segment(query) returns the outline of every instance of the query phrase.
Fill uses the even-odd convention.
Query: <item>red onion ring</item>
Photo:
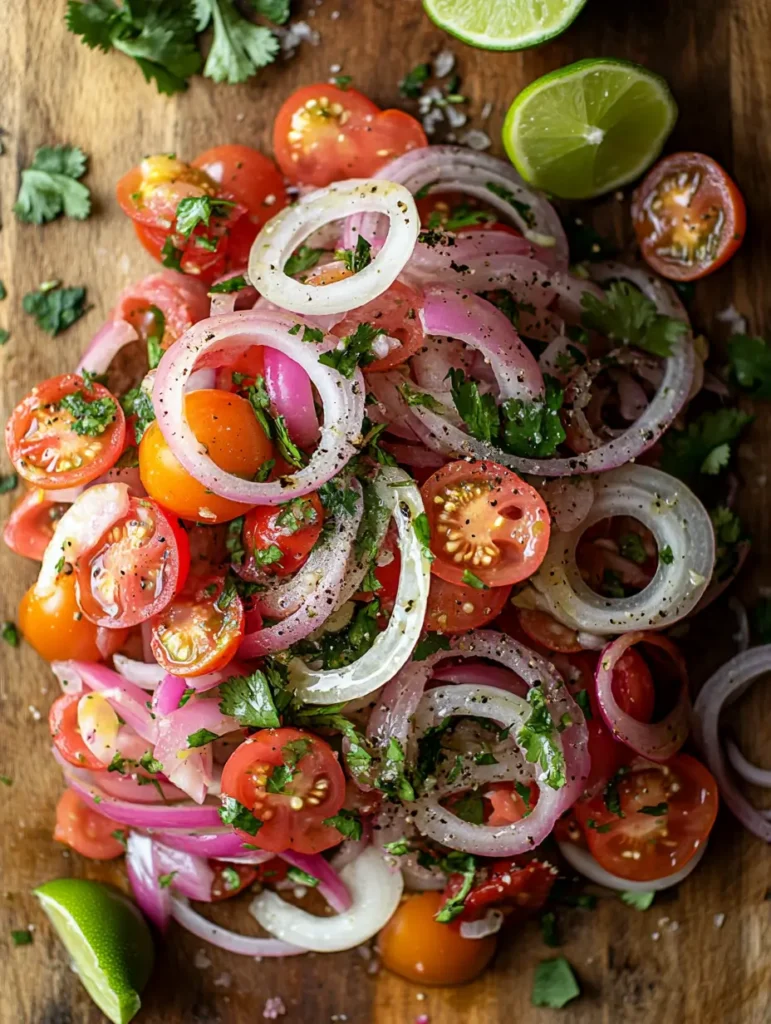
[[[163,844],[153,838],[153,851],[155,861],[163,875],[174,874],[171,885],[177,891],[187,898],[205,902],[212,902],[211,888],[215,876],[206,859],[198,855],[185,852]]]
[[[166,673],[161,666],[154,662],[150,663],[137,661],[129,658],[124,655],[118,653],[113,656],[113,663],[117,672],[130,682],[147,690],[154,690],[163,679]]]
[[[166,716],[177,710],[186,688],[186,680],[166,673],[155,691],[152,701],[153,711],[160,716]]]
[[[688,677],[684,659],[673,643],[661,635],[649,632],[638,631],[627,633],[613,641],[604,648],[598,661],[595,678],[598,703],[603,719],[615,737],[646,759],[660,763],[668,760],[681,748],[688,736],[690,716],[690,703],[688,693]],[[671,657],[680,678],[680,691],[676,705],[661,721],[654,723],[644,723],[637,720],[621,709],[612,692],[613,671],[619,660],[628,649],[641,642],[660,648]]]
[[[179,461],[199,482],[218,495],[247,504],[277,504],[308,493],[336,474],[356,452],[364,410],[364,383],[359,370],[350,381],[333,369],[317,362],[319,354],[334,349],[339,340],[327,335],[321,344],[302,342],[300,334],[289,334],[296,324],[292,319],[249,311],[236,312],[197,324],[166,352],[156,372],[153,401],[162,433]],[[281,350],[304,369],[315,386],[324,405],[325,417],[319,444],[307,466],[278,481],[262,483],[244,480],[219,468],[208,456],[193,434],[184,411],[184,385],[191,373],[200,366],[216,366],[231,362],[254,344]]]
[[[763,788],[771,789],[771,770],[755,765],[746,758],[737,745],[732,739],[726,739],[725,744],[725,749],[730,763],[736,773],[747,783]]]
[[[153,836],[166,846],[201,857],[226,861],[243,862],[243,858],[250,857],[249,863],[263,863],[277,856],[270,851],[254,850],[247,850],[239,836],[231,831],[217,834],[188,835],[180,833],[156,832]]]
[[[132,325],[124,320],[109,320],[100,329],[90,342],[77,365],[74,372],[79,375],[86,371],[100,375],[106,373],[112,361],[119,351],[127,345],[138,340],[138,333]]]
[[[285,418],[287,429],[292,440],[303,449],[310,448],[319,438],[319,423],[314,404],[311,383],[307,373],[292,360],[278,350],[269,348],[265,352],[265,383],[268,394],[277,412]]]
[[[103,665],[97,663],[74,661],[52,662],[51,667],[56,677],[70,679],[73,673],[77,674],[85,685],[93,691],[101,692],[129,726],[150,743],[154,743],[156,738],[156,725],[147,708],[147,697],[145,692],[115,672]]]

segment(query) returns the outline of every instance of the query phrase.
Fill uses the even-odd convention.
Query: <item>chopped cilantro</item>
[[[438,651],[450,650],[451,646],[450,638],[442,634],[431,632],[418,641],[413,651],[412,656],[412,661],[422,661]]]
[[[13,622],[7,620],[0,623],[0,634],[5,643],[12,647],[18,647],[20,643],[20,635],[16,626]]]
[[[222,800],[222,806],[218,812],[223,824],[229,824],[236,828],[246,832],[251,835],[256,835],[263,823],[253,815],[251,811],[232,797],[224,796]]]
[[[297,867],[291,866],[287,871],[287,878],[292,882],[296,884],[313,888],[319,886],[319,879]]]
[[[354,812],[343,808],[337,815],[323,820],[323,825],[334,828],[346,839],[357,841],[361,839],[363,832],[363,827],[360,817]]]
[[[301,245],[289,258],[286,262],[284,268],[284,273],[291,276],[308,271],[317,265],[325,250],[321,249],[316,249],[306,245]]]
[[[187,736],[187,745],[190,749],[204,746],[218,739],[218,734],[203,728]]]
[[[580,995],[580,988],[570,965],[565,957],[561,957],[545,960],[538,964],[535,971],[531,1000],[533,1006],[540,1007],[561,1008]]]
[[[240,516],[228,522],[225,544],[231,563],[238,565],[242,564],[246,553],[244,547],[242,534],[245,518],[244,516]]]
[[[158,881],[161,888],[167,888],[171,885],[173,880],[175,876],[179,873],[178,870],[174,870],[168,873],[159,875],[158,877]]]
[[[332,517],[338,517],[343,514],[352,515],[357,507],[358,495],[356,491],[338,478],[330,480],[318,489],[318,494],[326,512]]]
[[[514,784],[515,790],[523,801],[526,811],[526,815],[530,813],[531,807],[531,790],[529,786],[517,780]]]
[[[643,912],[651,907],[655,897],[655,892],[651,891],[643,892],[626,891],[620,893],[620,898],[626,905]]]
[[[487,182],[485,187],[493,194],[507,202],[516,212],[528,228],[535,228],[536,220],[530,205],[516,198],[515,196],[509,189],[494,182]]]
[[[403,747],[398,739],[392,736],[382,756],[382,766],[375,783],[376,787],[387,794],[392,800],[411,801],[415,799],[415,793],[412,785],[406,777],[404,769],[405,763],[405,756]]]
[[[380,631],[378,623],[380,603],[375,599],[367,603],[359,605],[347,625],[335,632],[325,632],[317,641],[305,641],[297,645],[297,652],[302,655],[320,659],[324,669],[339,669],[353,663],[371,648]]]
[[[586,689],[581,689],[573,694],[574,699],[583,712],[585,719],[589,720],[593,719],[588,692]]]
[[[188,238],[199,224],[208,227],[212,216],[220,218],[227,217],[230,209],[237,204],[232,201],[224,200],[205,194],[199,196],[189,196],[180,200],[176,208],[175,221],[176,231],[184,237]]]
[[[4,774],[0,774],[0,783],[8,787],[13,786],[13,781],[11,777]]]
[[[421,63],[413,68],[399,83],[398,88],[402,95],[411,99],[417,99],[421,94],[423,86],[430,76],[431,69],[428,63]]]
[[[397,840],[384,844],[383,849],[392,856],[401,856],[407,854],[410,848],[409,843],[405,837]]]
[[[452,717],[447,717],[439,725],[427,727],[418,740],[415,773],[417,778],[422,782],[436,773],[442,750],[442,740],[445,734],[452,725]]]
[[[20,221],[41,225],[54,219],[62,214],[77,219],[87,219],[91,208],[89,189],[79,180],[86,172],[87,157],[79,148],[66,145],[41,147],[36,150],[31,166],[21,172],[21,187],[13,209]]]
[[[11,336],[9,331],[5,328],[0,328],[0,346],[6,345],[9,340]]]
[[[11,930],[11,937],[14,947],[18,947],[33,944],[33,937],[29,929]]]
[[[762,644],[767,644],[771,643],[771,599],[764,597],[755,607],[752,612],[751,617],[752,629],[758,641]]]
[[[564,755],[555,739],[556,728],[548,708],[542,686],[538,685],[530,688],[527,699],[533,710],[517,734],[517,742],[525,750],[527,762],[539,764],[544,773],[544,781],[552,788],[557,789],[563,787],[566,783]]]
[[[427,516],[424,511],[417,515],[413,520],[413,528],[416,536],[424,551],[424,556],[433,562],[434,557],[430,547],[430,528]]]
[[[163,765],[158,759],[154,758],[150,751],[146,751],[139,759],[139,765],[151,774],[157,774],[163,771]]]
[[[280,511],[276,517],[274,524],[288,534],[293,534],[306,527],[314,525],[318,518],[315,506],[309,498],[300,497],[279,506]]]
[[[471,587],[478,590],[485,590],[490,587],[486,584],[477,576],[468,569],[464,569],[462,576],[462,583],[467,586]]]
[[[664,435],[662,443],[661,469],[688,482],[692,482],[699,474],[716,475],[727,466],[731,455],[731,445],[752,421],[752,416],[736,408],[722,408],[712,412],[705,412],[689,423],[684,430],[671,429]]]
[[[771,398],[771,349],[763,338],[735,334],[728,342],[728,354],[729,364],[732,374],[739,386],[752,394],[756,398],[767,399]]]
[[[348,89],[352,81],[352,76],[339,74],[339,75],[334,76],[333,83],[339,88],[344,91]]]
[[[627,767],[622,767],[614,774],[608,782],[603,793],[603,801],[607,810],[618,817],[623,818],[625,815],[621,808],[620,801],[620,795],[618,789],[618,782],[628,771]]]
[[[607,290],[602,300],[585,291],[581,300],[583,310],[581,319],[584,327],[597,331],[609,339],[633,346],[657,356],[665,357],[672,354],[675,345],[688,331],[688,326],[684,321],[658,313],[655,303],[628,281],[613,281]]]
[[[647,805],[640,808],[638,812],[651,816],[665,816],[668,812],[668,802],[661,802],[655,805]]]
[[[619,547],[621,555],[626,558],[637,564],[643,564],[647,559],[647,554],[641,537],[638,533],[630,532],[620,536]]]
[[[671,547],[668,545],[664,545],[659,551],[659,558],[662,563],[666,565],[672,564],[674,560],[674,556]]]
[[[0,474],[0,494],[3,494],[11,492],[18,486],[18,477],[16,473]]]
[[[235,275],[213,285],[209,288],[209,294],[231,294],[242,290],[249,287],[249,282],[245,275]]]
[[[358,324],[354,333],[341,339],[342,347],[321,354],[318,358],[319,362],[336,370],[348,379],[352,378],[357,368],[375,361],[376,357],[372,350],[372,344],[378,336],[384,333],[384,328],[375,328],[371,323],[363,322]]]
[[[456,409],[466,425],[471,435],[481,441],[491,442],[498,438],[500,431],[500,416],[498,407],[492,394],[481,394],[477,383],[471,379],[466,380],[464,370],[452,368],[448,372],[451,382],[451,392]]]
[[[135,440],[139,443],[148,427],[156,418],[151,397],[141,386],[128,391],[119,401],[126,417],[135,416],[134,429]]]
[[[181,261],[184,251],[174,246],[173,237],[169,235],[164,242],[161,251],[161,263],[165,268],[181,271]]]
[[[421,406],[427,408],[432,411],[440,412],[443,408],[442,402],[438,400],[428,393],[414,389],[411,385],[406,382],[398,385],[398,390],[404,400],[408,406]]]
[[[76,391],[64,396],[59,403],[61,408],[70,413],[74,420],[70,427],[77,435],[96,437],[104,433],[115,419],[117,411],[116,403],[112,398],[106,397],[87,400],[82,391]]]
[[[454,894],[449,896],[435,916],[435,920],[440,923],[449,923],[459,916],[463,911],[466,899],[473,887],[476,873],[476,861],[474,856],[457,851],[453,851],[441,860],[441,869],[450,875],[460,875],[460,884]]]
[[[282,747],[282,756],[284,764],[291,769],[295,769],[298,763],[313,750],[313,741],[301,738],[289,742]]]
[[[302,342],[307,343],[319,343],[323,341],[324,337],[324,331],[320,328],[315,328],[297,323],[287,332],[291,335],[298,335],[302,325],[303,331]]]
[[[623,599],[626,595],[626,591],[621,577],[614,571],[609,569],[605,569],[602,576],[601,589],[602,593],[606,596],[615,599]]]
[[[457,800],[452,807],[452,811],[461,819],[472,824],[478,825],[482,825],[484,821],[484,801],[481,793],[476,790],[470,790]]]
[[[286,787],[292,780],[295,773],[292,768],[285,765],[279,765],[274,767],[266,782],[266,792],[274,794],[280,794],[285,792]]]
[[[343,262],[346,269],[355,273],[359,272],[369,265],[372,260],[371,245],[368,240],[359,234],[355,248],[351,250],[345,249],[335,251],[335,258]]]
[[[53,287],[45,288],[41,286],[38,291],[29,292],[23,298],[23,310],[34,317],[39,327],[54,337],[72,325],[86,313],[86,289],[82,287],[62,288],[57,284]]]
[[[280,722],[271,688],[265,673],[259,669],[246,676],[235,676],[220,684],[220,711],[237,719],[241,725],[256,728],[276,728],[280,726]]]
[[[566,436],[559,414],[564,400],[564,392],[555,378],[545,373],[544,377],[545,389],[544,398],[528,402],[522,399],[508,399],[502,403],[502,445],[507,452],[524,457],[543,458],[552,456]]]
[[[547,911],[541,915],[540,921],[542,938],[545,944],[552,947],[557,947],[561,944],[558,936],[556,914],[552,911]]]

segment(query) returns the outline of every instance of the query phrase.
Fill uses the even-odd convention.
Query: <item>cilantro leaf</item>
[[[429,777],[435,775],[442,751],[442,740],[446,732],[452,725],[452,718],[448,717],[440,725],[428,727],[418,739],[415,772],[417,778],[422,784]]]
[[[502,444],[505,450],[511,454],[534,458],[545,458],[553,455],[566,436],[559,414],[564,400],[564,392],[555,378],[545,373],[544,377],[545,389],[544,398],[528,402],[522,399],[508,399],[501,405],[502,427]]]
[[[415,790],[405,774],[405,755],[404,750],[399,740],[392,737],[382,754],[381,769],[375,781],[375,786],[387,795],[391,800],[411,801],[415,799]]]
[[[315,887],[319,885],[319,879],[297,867],[292,866],[287,871],[287,878],[297,885],[311,887]]]
[[[398,390],[408,406],[422,406],[436,412],[441,412],[443,409],[443,404],[429,393],[421,391],[415,389],[406,382],[398,385]]]
[[[11,930],[11,937],[14,948],[15,947],[33,944],[33,936],[29,929],[21,929],[17,930]]]
[[[671,565],[674,561],[674,555],[670,546],[666,545],[659,550],[659,558],[662,563],[666,565]]]
[[[292,781],[295,773],[292,768],[285,765],[279,765],[274,767],[266,783],[266,790],[268,793],[279,794],[284,793],[287,785]]]
[[[355,273],[360,271],[370,264],[372,260],[371,245],[368,240],[359,234],[355,248],[351,250],[345,249],[335,251],[335,258],[343,262],[346,269]]]
[[[91,206],[89,189],[79,181],[86,171],[86,156],[79,148],[65,145],[41,147],[37,150],[30,167],[22,171],[21,184],[14,211],[21,221],[40,225],[50,221],[62,214],[77,219],[87,219]]]
[[[570,965],[565,957],[561,957],[545,960],[538,964],[535,971],[531,1000],[533,1006],[540,1007],[561,1008],[580,995],[580,988]]]
[[[552,947],[557,947],[561,944],[559,940],[556,915],[553,911],[549,911],[542,914],[540,920],[542,938],[545,944]]]
[[[344,838],[356,841],[361,839],[363,832],[363,827],[360,817],[355,812],[347,810],[343,807],[337,815],[323,820],[323,824],[328,827],[335,828]]]
[[[187,736],[187,747],[192,748],[201,747],[218,739],[218,734],[203,728]]]
[[[455,814],[463,820],[472,824],[482,825],[484,821],[484,801],[481,793],[476,790],[470,790],[454,803],[452,809]]]
[[[621,535],[619,542],[619,549],[622,556],[637,564],[643,564],[647,559],[647,554],[641,537],[638,533],[632,532]]]
[[[3,494],[11,492],[15,490],[18,484],[18,477],[16,473],[0,474],[0,494]]]
[[[491,442],[497,439],[500,433],[500,414],[493,395],[480,393],[477,383],[472,380],[466,380],[463,369],[450,368],[448,375],[451,381],[451,393],[456,408],[472,436],[479,440]]]
[[[354,333],[341,339],[343,348],[336,348],[317,357],[319,362],[336,370],[348,379],[352,378],[356,369],[360,366],[367,365],[377,358],[372,351],[372,345],[375,339],[384,332],[384,328],[375,328],[371,323],[363,322],[356,327]]]
[[[255,836],[264,823],[256,818],[250,810],[234,798],[227,796],[222,796],[222,806],[218,811],[220,818],[224,824],[229,824],[236,828]]]
[[[615,281],[610,284],[602,300],[588,292],[584,292],[581,301],[583,309],[581,320],[584,327],[598,331],[606,337],[662,357],[671,355],[676,342],[688,333],[686,322],[659,313],[654,302],[628,281]]]
[[[535,228],[536,220],[530,205],[516,198],[514,194],[508,189],[494,182],[487,182],[485,186],[488,191],[507,202],[519,215],[528,228]]]
[[[451,875],[460,875],[460,884],[455,893],[449,896],[435,916],[435,920],[440,923],[450,923],[463,912],[465,901],[473,886],[476,873],[476,858],[471,855],[454,851],[443,858],[441,864],[442,870]]]
[[[430,76],[430,67],[428,63],[421,63],[413,68],[398,84],[399,90],[403,96],[412,99],[417,99],[420,95],[424,84]]]
[[[320,499],[325,510],[331,518],[339,517],[341,514],[352,515],[356,508],[358,501],[358,496],[356,491],[338,478],[334,478],[319,487],[318,491]]]
[[[141,440],[147,428],[156,418],[151,396],[140,386],[129,391],[120,399],[121,406],[126,417],[135,416],[134,429],[135,438],[137,443]]]
[[[70,427],[77,435],[97,437],[101,435],[116,418],[117,408],[115,401],[108,397],[97,398],[88,401],[82,391],[76,391],[63,397],[59,403],[60,407],[70,413],[74,420]]]
[[[306,527],[314,525],[318,518],[317,513],[312,501],[307,498],[300,497],[279,506],[280,511],[275,519],[275,525],[279,527],[287,534],[293,534]]]
[[[745,335],[735,335],[728,341],[728,355],[731,371],[739,386],[748,391],[755,397],[765,399],[771,398],[771,350],[764,339]]]
[[[289,0],[250,0],[255,11],[266,18],[273,23],[279,25],[283,24],[288,20],[290,13],[290,4]]]
[[[233,0],[194,0],[198,21],[198,31],[202,31],[211,23],[214,34],[212,46],[203,71],[204,75],[219,83],[224,82],[235,84],[245,81],[274,60],[279,50],[279,40],[268,28],[254,24],[243,17]]]
[[[662,443],[661,469],[688,482],[702,474],[715,475],[727,464],[731,451],[730,446],[752,420],[752,416],[736,408],[724,408],[711,412],[705,412],[689,423],[684,430],[670,429],[664,436]]]
[[[544,780],[551,788],[558,789],[566,784],[564,755],[555,740],[556,728],[548,708],[542,686],[538,685],[530,688],[527,699],[533,710],[517,734],[517,742],[525,750],[527,762],[539,764],[544,773]]]
[[[58,286],[40,289],[26,294],[23,299],[23,309],[29,314],[35,317],[38,326],[51,335],[55,336],[68,328],[87,312],[85,305],[87,290],[83,287],[64,288]]]
[[[233,677],[219,685],[220,699],[219,709],[222,713],[236,718],[241,725],[257,728],[276,728],[280,726],[280,722],[271,688],[264,672],[256,669],[251,675]]]
[[[478,590],[485,590],[490,587],[486,584],[477,576],[468,569],[464,569],[462,576],[462,583],[465,585]]]
[[[660,802],[659,804],[653,805],[647,805],[640,808],[638,812],[651,816],[665,816],[668,812],[669,806],[667,802]]]
[[[201,224],[208,227],[212,216],[219,217],[227,216],[229,208],[234,206],[235,202],[219,199],[205,194],[200,196],[189,196],[180,200],[176,208],[175,221],[176,231],[184,237],[189,237],[196,227]]]
[[[293,276],[307,271],[315,267],[326,250],[313,248],[306,245],[302,245],[289,257],[284,266],[284,273],[289,276]]]
[[[620,899],[627,905],[641,911],[648,910],[654,901],[655,895],[654,891],[642,892],[625,891],[620,893]]]
[[[359,605],[347,625],[335,632],[326,632],[316,641],[302,641],[295,647],[299,654],[320,659],[323,669],[340,669],[356,661],[371,648],[380,631],[378,623],[380,604],[376,598],[366,604]]]
[[[300,760],[309,754],[313,749],[313,742],[308,739],[300,738],[289,742],[282,747],[282,756],[284,764],[291,769],[295,768]]]
[[[451,644],[449,637],[439,633],[431,632],[419,640],[414,649],[412,655],[412,661],[422,661],[438,651],[450,650]]]
[[[237,275],[212,285],[209,289],[209,294],[231,294],[249,287],[249,283],[245,275]]]

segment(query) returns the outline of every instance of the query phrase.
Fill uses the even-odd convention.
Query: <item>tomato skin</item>
[[[511,590],[511,586],[495,586],[483,591],[460,584],[450,584],[437,575],[432,575],[426,617],[426,627],[429,631],[453,634],[484,627],[498,617],[508,601]]]
[[[114,822],[91,809],[72,791],[67,788],[59,799],[56,810],[56,823],[54,833],[54,839],[69,846],[78,853],[93,860],[110,860],[121,856],[125,851],[125,845],[112,834],[117,831],[125,837],[125,829],[117,828]]]
[[[247,209],[248,220],[258,229],[269,219],[286,206],[288,200],[282,175],[272,160],[253,148],[238,144],[225,144],[208,149],[191,160],[191,166],[202,170],[227,193]]]
[[[519,609],[518,614],[520,625],[529,638],[548,650],[555,652],[568,653],[577,653],[583,649],[580,643],[576,632],[560,623],[549,614],[535,609]]]
[[[239,396],[215,389],[202,389],[188,394],[185,399],[185,410],[192,430],[198,441],[206,446],[209,456],[221,469],[251,479],[263,463],[271,457],[272,446],[256,419],[250,403]],[[182,467],[163,437],[158,422],[154,421],[147,429],[139,445],[139,466],[141,480],[150,497],[182,519],[205,522],[209,524],[226,522],[246,513],[251,507],[210,493]]]
[[[377,114],[371,127],[363,126],[353,126],[352,130],[359,150],[354,176],[370,177],[391,161],[402,155],[415,149],[428,147],[428,140],[420,122],[402,110],[396,109],[387,109]]]
[[[75,570],[79,605],[86,616],[98,625],[114,629],[139,625],[162,610],[183,586],[190,567],[190,553],[187,535],[178,522],[153,501],[131,497],[126,515],[112,525],[77,561]]]
[[[101,655],[97,642],[98,627],[84,616],[77,603],[75,579],[74,574],[68,575],[60,574],[52,591],[45,593],[37,592],[34,585],[24,594],[18,609],[18,627],[26,640],[46,661],[65,660],[101,661]]]
[[[475,920],[483,916],[488,908],[498,906],[507,911],[516,911],[520,917],[526,912],[534,912],[541,909],[547,900],[558,873],[556,869],[546,862],[533,859],[525,862],[522,858],[496,860],[482,869],[483,878],[476,882],[466,898],[463,911],[456,920]],[[463,877],[451,874],[444,892],[445,899],[455,894],[460,887]]]
[[[616,876],[636,881],[650,881],[673,874],[687,864],[706,840],[715,822],[718,806],[717,784],[705,766],[689,755],[679,753],[664,765],[637,759],[615,780],[622,818],[608,809],[602,794],[575,805],[574,811],[582,827],[589,850],[601,866]],[[642,809],[658,807],[665,805],[664,813],[655,815]]]
[[[258,731],[238,747],[230,757],[223,768],[221,788],[223,794],[233,798],[246,807],[263,823],[255,835],[236,829],[245,841],[276,853],[289,849],[302,853],[317,853],[340,844],[342,837],[336,829],[323,824],[324,819],[335,816],[341,810],[346,794],[345,776],[336,756],[329,745],[317,735],[297,729],[284,727]],[[299,741],[307,745],[306,751],[295,760],[293,776],[281,793],[269,793],[266,789],[267,780],[276,768],[286,763],[286,745]],[[293,807],[291,801],[299,800],[299,806]]]
[[[210,858],[209,866],[214,873],[211,889],[211,902],[220,902],[237,895],[258,879],[258,871],[256,867],[251,865],[234,863],[230,864]],[[239,882],[237,887],[228,888],[230,871],[235,871],[238,876]]]
[[[40,562],[53,534],[56,521],[69,506],[48,499],[44,490],[38,487],[32,487],[18,502],[4,527],[3,538],[5,543],[14,553]]]
[[[635,232],[644,258],[656,272],[669,279],[680,281],[692,281],[712,273],[732,257],[743,240],[746,228],[746,206],[738,187],[721,166],[709,156],[695,152],[680,152],[665,157],[653,167],[634,194],[631,211]]]
[[[141,341],[146,342],[149,335],[157,333],[156,319],[151,312],[151,307],[156,307],[164,316],[164,330],[161,346],[165,351],[172,344],[192,325],[209,316],[210,302],[204,283],[188,275],[168,269],[150,275],[124,289],[119,296],[112,317],[126,321],[136,329]]]
[[[484,797],[491,805],[492,809],[484,824],[493,826],[510,824],[523,819],[537,803],[539,794],[538,785],[532,781],[529,785],[529,793],[527,805],[524,798],[515,788],[513,783],[505,782],[491,784],[485,789]]]
[[[247,514],[244,525],[243,536],[246,553],[244,567],[249,573],[258,574],[262,572],[283,576],[292,574],[305,564],[322,531],[324,518],[324,510],[317,492],[313,492],[285,507],[279,506],[256,506]],[[265,566],[256,566],[254,551],[266,550],[272,546],[278,547],[282,553],[282,559]],[[293,532],[281,524],[287,513],[291,514],[293,508],[298,510],[297,518],[308,523]]]
[[[7,423],[5,433],[6,446],[15,469],[22,478],[47,490],[67,488],[90,482],[108,470],[118,459],[124,448],[126,429],[124,414],[118,402],[106,388],[96,382],[86,385],[82,377],[75,374],[65,374],[45,381],[34,388],[14,409]],[[86,402],[109,400],[114,403],[115,417],[102,433],[96,437],[79,435],[69,428],[73,421],[72,414],[58,407],[62,399],[79,391]],[[52,448],[61,452],[56,464],[62,463],[62,468],[49,469]],[[80,459],[81,465],[71,465],[72,459]]]
[[[383,964],[392,972],[410,981],[424,985],[454,985],[467,983],[482,973],[494,955],[497,943],[496,936],[488,936],[481,939],[464,939],[457,927],[436,922],[435,917],[444,902],[443,893],[428,891],[422,893],[409,895],[400,905],[379,935],[378,948]]]
[[[426,480],[421,489],[431,534],[431,548],[435,556],[431,571],[448,582],[456,585],[464,582],[464,573],[470,572],[483,583],[492,587],[517,583],[533,574],[542,562],[548,547],[550,531],[550,517],[546,506],[537,491],[508,469],[492,462],[482,461],[471,463],[462,460],[447,464]],[[511,510],[519,515],[510,519],[505,513]]]
[[[61,756],[72,765],[94,771],[106,770],[107,766],[90,751],[81,737],[78,726],[77,712],[82,693],[61,695],[51,705],[48,718],[49,730],[55,746]]]
[[[611,687],[614,698],[623,711],[640,722],[650,722],[653,717],[656,697],[655,688],[651,672],[643,658],[635,649],[630,647],[624,653],[614,666]]]

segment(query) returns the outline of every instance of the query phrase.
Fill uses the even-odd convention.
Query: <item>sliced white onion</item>
[[[460,925],[460,933],[463,938],[468,939],[481,939],[497,933],[501,929],[504,919],[503,913],[499,910],[495,909],[488,909],[484,917],[471,921],[462,921]]]
[[[329,335],[319,344],[302,341],[303,330],[296,331],[297,321],[286,315],[245,310],[202,321],[192,327],[165,353],[157,370],[153,392],[153,401],[159,425],[165,439],[186,470],[214,494],[247,504],[277,504],[308,493],[340,471],[357,450],[354,444],[359,440],[364,411],[364,382],[359,370],[349,380],[335,370],[318,362],[319,355],[336,347],[340,340]],[[324,407],[324,422],[319,443],[307,466],[275,481],[262,483],[242,479],[218,467],[197,440],[185,415],[184,386],[191,373],[200,367],[228,365],[255,344],[280,350],[305,370],[318,392]]]
[[[382,503],[391,509],[397,528],[401,560],[401,570],[395,603],[386,629],[379,634],[370,650],[350,665],[338,670],[313,670],[297,657],[289,663],[289,678],[298,696],[307,703],[332,704],[362,697],[375,691],[392,678],[407,661],[421,632],[426,612],[430,579],[430,564],[426,550],[415,532],[414,522],[424,511],[421,495],[411,478],[396,467],[383,467],[374,485]]]
[[[125,678],[144,689],[153,690],[163,679],[166,674],[166,670],[156,663],[141,662],[116,653],[113,657],[113,663],[117,672]]]
[[[771,769],[766,769],[754,764],[747,759],[733,740],[727,739],[725,743],[725,747],[729,762],[739,776],[747,782],[762,788],[771,789]]]
[[[232,932],[215,924],[192,909],[185,898],[171,897],[171,916],[183,927],[197,937],[229,952],[256,958],[263,957],[278,957],[302,954],[308,950],[272,939],[244,935]]]
[[[682,482],[659,470],[640,465],[630,465],[601,475],[595,483],[595,499],[591,511],[576,530],[566,533],[552,532],[547,555],[531,582],[540,594],[542,608],[568,627],[601,635],[619,634],[631,630],[666,627],[692,611],[706,588],[713,573],[715,550],[713,529],[709,516],[700,501]],[[608,598],[593,591],[582,578],[576,562],[576,548],[585,530],[601,520],[616,516],[632,516],[653,532],[659,552],[668,547],[673,555],[669,565],[660,558],[653,578],[647,587],[630,597]]]
[[[344,313],[375,299],[392,285],[412,253],[419,230],[419,216],[411,193],[402,185],[375,179],[351,179],[314,191],[280,212],[265,225],[253,243],[249,260],[248,278],[263,296],[286,311],[315,314]],[[368,212],[387,215],[390,225],[385,241],[368,266],[351,277],[323,286],[307,284],[289,277],[283,269],[292,252],[312,233],[325,225],[353,214]]]
[[[634,881],[616,876],[606,871],[595,859],[589,851],[578,845],[570,842],[557,842],[561,853],[571,867],[594,883],[616,891],[640,893],[660,891],[678,885],[692,873],[701,861],[707,848],[706,841],[701,845],[683,868],[673,874],[649,881]]]
[[[552,520],[553,528],[563,533],[572,531],[584,522],[591,510],[594,500],[594,486],[591,478],[583,477],[567,477],[547,479],[530,477],[527,482],[537,489],[546,503]]]
[[[329,917],[316,917],[297,907],[287,903],[275,893],[266,890],[251,903],[250,911],[261,926],[277,938],[287,943],[317,952],[335,952],[349,949],[367,942],[387,923],[398,906],[403,890],[403,882],[400,873],[389,868],[380,852],[370,846],[355,860],[341,870],[340,877],[350,892],[352,904],[348,911]]]

